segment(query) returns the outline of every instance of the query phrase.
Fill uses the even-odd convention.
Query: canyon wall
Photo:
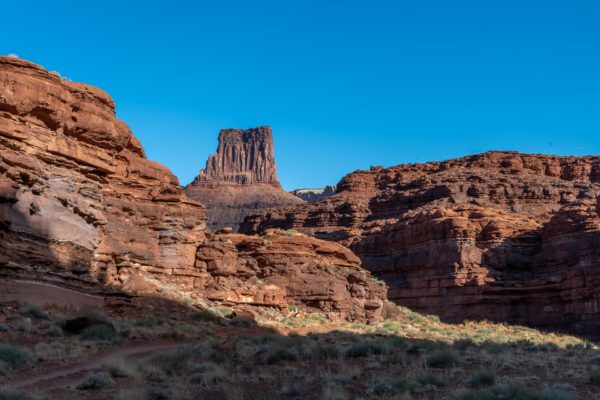
[[[209,230],[214,231],[227,227],[237,230],[239,224],[250,213],[266,208],[301,203],[302,200],[284,191],[278,181],[274,156],[273,134],[270,127],[265,126],[246,130],[236,129],[222,129],[219,135],[219,142],[216,154],[210,156],[205,167],[194,180],[185,189],[186,195],[206,205]]]
[[[176,177],[165,167],[147,159],[141,145],[124,123],[116,118],[114,102],[106,93],[92,86],[67,81],[35,64],[13,57],[0,57],[0,277],[5,281],[16,280],[38,282],[106,296],[155,296],[184,301],[286,308],[290,304],[329,313],[331,318],[359,320],[379,320],[384,312],[386,288],[370,279],[370,274],[360,268],[359,260],[346,248],[309,237],[291,237],[285,232],[270,232],[264,237],[206,234],[205,206],[185,196]],[[247,164],[235,164],[227,178],[236,183],[257,179],[277,189],[276,178],[267,161],[249,157]],[[249,165],[259,171],[253,178],[242,173]],[[220,164],[217,158],[209,163]]]
[[[241,232],[254,233],[273,227],[298,230],[348,246],[362,259],[363,266],[390,285],[389,299],[423,312],[436,314],[449,321],[469,319],[489,319],[568,331],[596,337],[600,326],[600,222],[600,157],[563,157],[502,152],[490,152],[442,162],[401,165],[389,168],[374,168],[349,174],[338,185],[337,194],[319,202],[264,211],[248,217],[241,227]]]

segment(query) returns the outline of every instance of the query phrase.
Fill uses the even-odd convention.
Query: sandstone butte
[[[503,152],[489,152],[442,162],[400,165],[388,168],[377,167],[349,174],[339,182],[336,194],[319,202],[262,211],[247,218],[239,231],[254,234],[274,227],[301,231],[348,246],[362,259],[363,266],[389,285],[389,299],[419,311],[438,315],[450,322],[468,319],[485,319],[522,324],[598,337],[600,328],[600,157],[564,157]]]
[[[381,319],[385,307],[386,287],[372,279],[369,273],[361,268],[359,259],[349,250],[338,244],[304,236],[275,231],[253,237],[235,234],[206,234],[205,206],[184,195],[177,179],[167,168],[146,158],[142,147],[125,123],[116,118],[113,100],[104,92],[89,85],[67,81],[35,64],[16,58],[0,56],[0,277],[5,281],[32,281],[110,297],[127,296],[150,296],[237,305],[285,308],[289,305],[327,312],[331,318],[362,321]],[[230,179],[245,184],[255,179],[276,186],[274,165],[264,164],[260,175],[246,176],[233,171]]]
[[[199,175],[185,188],[185,192],[189,197],[206,205],[206,213],[208,220],[208,230],[213,231],[228,227],[235,231],[247,215],[262,209],[286,205],[303,203],[301,199],[283,190],[277,177],[272,130],[266,126],[246,130],[236,129],[225,129],[221,130],[216,154],[210,156],[206,163],[206,167],[200,171]]]

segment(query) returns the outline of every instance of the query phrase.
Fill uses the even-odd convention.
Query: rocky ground
[[[450,325],[401,307],[390,307],[386,320],[374,324],[331,322],[322,314],[307,314],[294,309],[284,312],[267,308],[255,317],[223,307],[199,310],[159,300],[147,301],[142,304],[122,305],[93,310],[79,315],[67,315],[59,309],[46,309],[16,302],[2,303],[0,343],[0,399],[243,399],[521,399],[525,400],[594,399],[600,395],[600,350],[596,345],[574,337],[536,331],[525,327],[479,322]],[[95,322],[76,333],[68,332],[69,322],[82,315]]]

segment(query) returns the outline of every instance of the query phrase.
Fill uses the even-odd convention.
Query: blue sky
[[[2,0],[0,54],[14,53],[74,80],[95,84],[110,93],[117,103],[117,115],[130,125],[151,158],[169,166],[185,185],[194,177],[216,147],[219,128],[269,125],[273,126],[279,177],[286,189],[334,184],[346,173],[371,166],[445,159],[495,149],[570,155],[600,154],[600,7],[595,0],[549,1],[461,1],[376,1],[107,1],[99,2]]]

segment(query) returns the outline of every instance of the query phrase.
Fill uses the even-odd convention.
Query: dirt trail
[[[155,343],[138,344],[107,349],[107,351],[100,353],[85,361],[75,364],[67,365],[62,368],[53,368],[52,370],[38,371],[32,376],[30,372],[27,376],[21,376],[17,375],[11,378],[10,383],[2,385],[2,388],[10,388],[17,389],[34,388],[38,390],[46,390],[61,387],[72,386],[78,383],[91,371],[100,370],[105,362],[114,358],[131,358],[150,354],[161,351],[173,349],[183,345],[194,344],[191,342],[153,342]]]

